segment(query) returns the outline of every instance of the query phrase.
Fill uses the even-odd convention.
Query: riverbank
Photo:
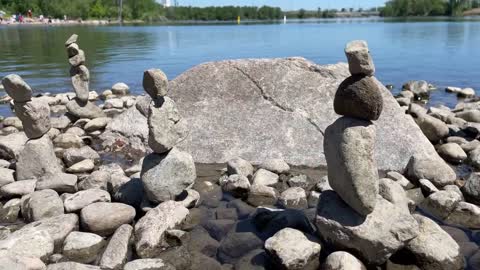
[[[69,269],[75,266],[97,269],[128,263],[125,269],[142,269],[146,258],[156,258],[148,263],[169,265],[171,269],[273,269],[279,265],[288,269],[299,269],[286,258],[294,258],[302,264],[302,269],[316,269],[322,264],[353,262],[358,267],[344,266],[344,270],[361,269],[364,264],[385,267],[420,267],[426,269],[425,264],[452,265],[450,269],[477,268],[480,242],[476,230],[480,229],[477,186],[480,150],[479,103],[473,90],[450,87],[449,91],[462,97],[454,108],[438,107],[425,108],[417,101],[426,100],[433,91],[427,82],[407,82],[396,98],[375,79],[370,82],[380,91],[383,104],[380,119],[375,121],[376,138],[362,136],[356,145],[375,143],[375,166],[379,168],[380,196],[376,209],[366,220],[351,210],[332,190],[327,173],[324,144],[328,129],[338,118],[331,105],[335,94],[351,73],[347,64],[319,66],[302,58],[282,59],[253,59],[205,63],[188,70],[167,84],[165,75],[154,70],[145,73],[142,84],[149,95],[132,95],[129,85],[118,83],[103,92],[89,91],[86,111],[75,93],[62,93],[32,97],[32,108],[48,107],[50,115],[28,114],[0,119],[0,183],[1,219],[0,250],[9,263],[27,263],[48,264],[55,269]],[[25,133],[47,126],[42,137],[27,139]],[[349,231],[349,242],[329,232],[333,231]],[[28,88],[24,81],[16,81],[17,94]],[[152,102],[152,96],[166,95],[162,102]],[[414,257],[399,252],[399,248],[413,252]],[[355,169],[364,169],[368,164],[359,162]],[[32,256],[39,259],[29,261],[20,256]],[[156,200],[161,197],[171,199],[159,204]],[[379,247],[387,253],[371,252]],[[85,86],[74,80],[76,89]],[[340,252],[348,246],[351,253]],[[42,119],[48,117],[49,126]],[[185,136],[185,122],[189,134]]]

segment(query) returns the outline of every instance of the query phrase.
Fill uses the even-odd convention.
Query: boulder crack
[[[272,97],[266,93],[266,92],[261,85],[246,72],[240,68],[236,66],[232,67],[238,71],[250,81],[254,84],[259,91],[261,97],[275,107],[276,107],[286,112],[293,113],[297,113],[300,115],[314,127],[318,132],[322,134],[322,136],[326,136],[323,130],[309,117],[303,114],[297,112],[288,107],[284,106],[278,102]]]

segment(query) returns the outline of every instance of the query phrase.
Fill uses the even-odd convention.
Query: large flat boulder
[[[332,65],[320,66],[301,58],[288,58],[286,59],[253,59],[215,62],[199,65],[185,72],[169,84],[169,95],[177,103],[180,112],[188,121],[191,134],[179,147],[193,154],[195,162],[206,163],[223,163],[235,157],[240,156],[254,163],[260,163],[269,158],[282,158],[292,165],[302,165],[313,167],[326,165],[323,146],[324,130],[339,117],[333,110],[333,100],[338,86],[349,75],[348,66],[343,63]],[[386,170],[403,170],[414,153],[422,155],[436,155],[434,148],[411,118],[404,113],[391,94],[384,86],[380,85],[384,102],[384,109],[380,118],[376,123],[377,137],[375,153],[379,169]]]

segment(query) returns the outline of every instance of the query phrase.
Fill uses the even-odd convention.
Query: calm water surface
[[[53,93],[71,91],[64,41],[73,33],[80,34],[79,45],[86,52],[88,65],[92,75],[92,89],[101,91],[120,81],[127,83],[135,93],[140,93],[143,70],[154,67],[161,68],[172,79],[191,67],[204,62],[227,59],[301,56],[320,64],[334,63],[345,60],[343,49],[346,42],[355,39],[367,39],[377,68],[377,77],[386,84],[392,84],[399,88],[405,81],[423,79],[437,85],[440,89],[432,98],[432,104],[440,103],[452,106],[457,102],[455,96],[444,93],[443,88],[447,86],[472,87],[480,91],[480,21],[388,22],[378,19],[368,20],[347,20],[292,22],[287,24],[167,26],[163,25],[117,26],[0,26],[0,76],[18,72],[36,91]],[[0,114],[5,115],[7,111],[4,105],[0,110]]]

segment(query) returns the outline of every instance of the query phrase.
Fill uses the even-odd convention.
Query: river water
[[[350,19],[291,21],[286,24],[212,25],[180,25],[174,26],[160,25],[98,26],[0,26],[0,76],[18,72],[36,91],[56,93],[71,90],[64,42],[73,33],[79,34],[79,45],[86,53],[88,66],[92,74],[91,85],[92,90],[102,91],[121,81],[127,83],[135,93],[140,93],[143,71],[151,67],[161,68],[172,79],[193,66],[205,62],[227,59],[301,56],[320,64],[334,63],[346,60],[343,51],[344,45],[352,39],[364,39],[368,41],[377,69],[377,77],[386,84],[393,84],[398,92],[403,83],[409,80],[427,80],[440,88],[432,97],[431,103],[455,106],[456,96],[443,92],[444,86],[472,87],[480,91],[480,19],[420,21],[390,21],[375,19]],[[0,110],[0,115],[6,115],[8,111],[4,105]]]

